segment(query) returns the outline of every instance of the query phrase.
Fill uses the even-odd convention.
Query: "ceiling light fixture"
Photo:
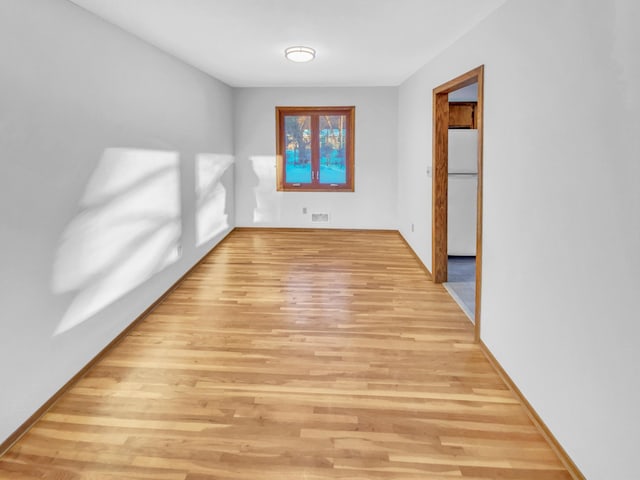
[[[293,46],[285,49],[285,56],[288,60],[299,63],[304,62],[309,62],[315,58],[316,52],[313,48],[304,46]]]

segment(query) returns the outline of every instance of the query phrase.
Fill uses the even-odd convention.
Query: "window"
[[[355,107],[276,107],[277,191],[354,191],[354,135]]]

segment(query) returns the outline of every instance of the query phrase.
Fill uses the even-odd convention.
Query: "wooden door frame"
[[[433,143],[432,176],[432,276],[435,283],[447,282],[448,272],[447,231],[448,201],[448,140],[449,108],[448,93],[477,82],[478,88],[478,95],[476,113],[476,124],[478,132],[478,175],[477,198],[476,241],[476,281],[474,323],[475,327],[475,340],[480,341],[481,284],[482,272],[482,232],[483,136],[484,84],[484,64],[437,87],[433,91]]]

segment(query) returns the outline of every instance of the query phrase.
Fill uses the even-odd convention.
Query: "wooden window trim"
[[[276,106],[276,169],[277,191],[295,192],[354,192],[355,157],[354,153],[355,141],[355,106]],[[314,133],[318,131],[319,115],[345,115],[347,123],[345,156],[346,166],[346,183],[337,185],[320,184],[315,177],[311,183],[299,184],[291,184],[285,183],[285,144],[284,137],[285,133],[284,118],[290,115],[307,115],[311,117],[311,128]],[[317,164],[319,157],[319,137],[314,134],[311,145],[314,173],[317,169]]]

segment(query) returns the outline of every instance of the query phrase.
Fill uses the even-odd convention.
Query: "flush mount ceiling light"
[[[304,62],[309,62],[315,58],[316,52],[313,48],[304,46],[293,46],[285,49],[285,56],[288,60],[299,63]]]

